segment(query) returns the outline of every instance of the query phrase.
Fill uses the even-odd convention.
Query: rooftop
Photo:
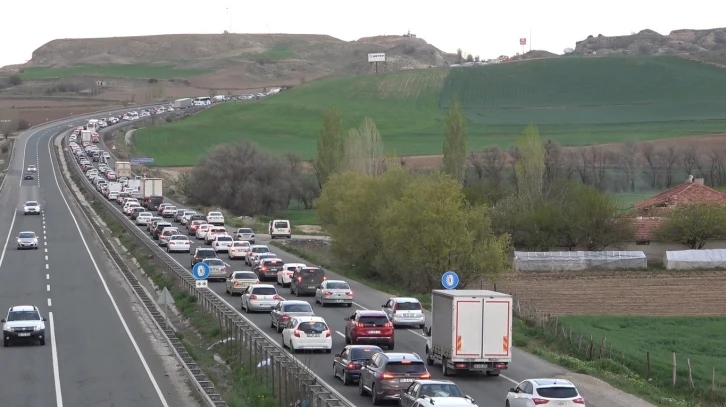
[[[633,223],[635,231],[635,240],[643,242],[653,240],[655,232],[661,224],[664,218],[656,217],[641,217],[633,218]]]
[[[687,181],[644,200],[634,203],[635,209],[644,210],[654,207],[668,207],[680,204],[690,204],[713,203],[726,204],[726,194],[715,190],[705,185],[703,178],[697,178],[692,181]]]

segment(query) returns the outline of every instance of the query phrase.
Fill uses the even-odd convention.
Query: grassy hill
[[[136,146],[160,166],[193,165],[212,145],[243,139],[251,140],[270,150],[298,152],[308,159],[315,155],[315,137],[321,125],[322,111],[331,105],[344,111],[344,127],[354,127],[367,115],[373,117],[381,130],[386,148],[402,155],[437,154],[441,152],[445,112],[455,96],[460,98],[469,122],[469,148],[477,150],[493,144],[507,146],[512,144],[524,126],[531,123],[539,125],[543,135],[569,145],[605,143],[723,132],[726,125],[726,69],[674,57],[623,57],[589,58],[574,57],[535,60],[478,67],[414,70],[316,81],[258,102],[225,104],[183,121],[136,132]]]

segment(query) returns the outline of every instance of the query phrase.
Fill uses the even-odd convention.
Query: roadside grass
[[[108,64],[106,65],[83,65],[64,67],[30,67],[25,69],[20,75],[24,80],[34,80],[56,78],[63,78],[79,76],[118,77],[145,79],[147,78],[166,79],[186,77],[203,74],[212,71],[209,69],[191,69],[181,68],[176,65],[166,64]]]
[[[372,116],[381,132],[386,149],[402,155],[441,154],[446,110],[454,96],[461,98],[468,121],[469,150],[481,150],[492,145],[507,147],[513,145],[526,124],[537,124],[542,136],[566,145],[580,145],[640,141],[681,136],[721,133],[726,123],[726,70],[697,62],[671,57],[601,57],[545,59],[479,67],[415,70],[319,80],[253,103],[222,104],[184,121],[142,130],[135,135],[138,148],[148,156],[154,156],[156,166],[193,166],[213,145],[241,140],[249,140],[272,152],[298,152],[305,160],[315,157],[315,138],[321,128],[323,111],[330,106],[343,111],[343,129],[358,126],[364,116]],[[266,52],[285,53],[283,46]]]

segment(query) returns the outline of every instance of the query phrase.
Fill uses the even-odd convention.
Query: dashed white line
[[[49,269],[49,264],[45,264],[46,271],[47,270]]]
[[[51,298],[48,298],[47,301],[48,307],[51,307],[52,305],[52,303]],[[55,335],[52,335],[52,337],[55,337]]]
[[[48,285],[46,286],[48,293],[50,290],[50,285]]]
[[[48,249],[46,248],[44,249],[45,253],[48,253]]]
[[[49,274],[46,274],[46,279],[49,280],[50,276]]]
[[[48,257],[46,254],[45,259],[47,261],[48,261]]]

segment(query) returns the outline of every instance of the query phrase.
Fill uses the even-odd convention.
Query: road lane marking
[[[48,293],[50,290],[50,285],[48,285],[46,286]]]
[[[342,333],[338,331],[335,331],[336,334],[340,336],[345,338],[345,334]]]
[[[46,274],[46,278],[48,281],[50,277],[49,274]]]
[[[49,264],[45,264],[46,271],[47,270],[49,269]]]
[[[58,354],[57,350],[55,333],[54,326],[54,319],[53,312],[49,312],[50,333],[50,337],[52,356],[52,364],[53,368],[56,402],[56,407],[63,407],[63,402],[59,374]],[[48,307],[51,303],[50,297],[48,300]],[[47,340],[47,333],[46,338]]]
[[[11,223],[4,247],[3,246],[2,254],[0,254],[0,265],[1,267],[6,253],[9,242],[9,240],[11,236],[13,231],[13,227],[16,219],[17,213],[17,211],[15,211]]]
[[[51,298],[48,298],[47,301],[48,307],[51,307],[52,305],[52,303]]]
[[[48,261],[48,257],[47,254],[45,257],[45,261]]]

